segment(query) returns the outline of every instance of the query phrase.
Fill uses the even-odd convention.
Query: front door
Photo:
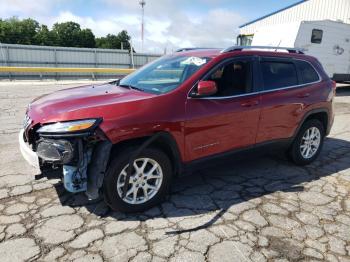
[[[214,95],[203,98],[188,98],[186,106],[185,136],[186,156],[186,160],[190,161],[215,154],[221,153],[235,149],[254,145],[255,141],[260,111],[260,95],[255,92],[255,87],[253,73],[255,66],[254,58],[243,58],[226,61],[214,68],[203,80],[215,81],[219,91]]]

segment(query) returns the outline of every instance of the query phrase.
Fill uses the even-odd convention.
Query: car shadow
[[[144,221],[154,218],[176,218],[197,217],[204,214],[210,215],[208,219],[199,225],[179,230],[167,230],[168,235],[178,234],[195,231],[209,227],[219,220],[228,211],[235,210],[239,205],[253,201],[263,196],[275,193],[302,192],[304,188],[303,184],[321,179],[343,170],[350,168],[349,154],[350,150],[350,141],[333,138],[326,138],[322,151],[318,159],[310,165],[303,167],[296,166],[287,160],[282,152],[262,156],[255,155],[241,159],[224,159],[214,165],[195,172],[189,176],[181,177],[175,180],[166,201],[160,205],[142,213],[130,214],[124,214],[110,210],[108,206],[101,200],[94,203],[89,202],[83,194],[71,194],[66,192],[61,185],[55,187],[62,205],[73,207],[85,207],[89,212],[99,216],[125,220],[139,220]]]

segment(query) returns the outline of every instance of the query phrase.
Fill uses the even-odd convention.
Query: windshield
[[[175,89],[204,65],[209,62],[211,58],[207,57],[181,56],[167,56],[159,59],[122,79],[119,84],[121,86],[125,86],[147,92],[159,94],[170,92]]]

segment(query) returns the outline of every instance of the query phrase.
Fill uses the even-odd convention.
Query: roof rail
[[[289,52],[290,53],[304,54],[304,49],[294,48],[286,47],[282,47],[276,46],[278,47],[272,46],[232,46],[222,50],[221,53],[227,53],[233,51],[241,51],[245,49],[274,49],[275,51],[280,50],[285,50]]]
[[[209,49],[219,49],[217,48],[212,48],[198,47],[195,47],[191,48],[181,48],[176,50],[175,52],[182,52],[194,50],[199,50],[204,49],[202,50]]]

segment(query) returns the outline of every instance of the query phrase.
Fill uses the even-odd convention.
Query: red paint
[[[167,94],[159,95],[151,94],[107,84],[95,86],[86,86],[62,90],[39,98],[32,102],[28,113],[33,121],[32,127],[46,123],[79,119],[101,117],[103,121],[100,126],[110,140],[114,143],[124,140],[149,135],[159,131],[165,131],[170,133],[176,141],[183,161],[186,162],[213,154],[227,151],[236,148],[240,148],[275,139],[291,137],[305,114],[310,110],[320,108],[326,108],[333,117],[332,105],[333,91],[330,82],[321,69],[323,81],[305,88],[298,88],[217,100],[189,98],[188,94],[194,85],[202,75],[219,62],[228,57],[260,55],[271,56],[298,57],[313,63],[315,67],[319,67],[314,58],[305,55],[255,51],[238,51],[222,54],[217,50],[209,51],[196,51],[184,52],[174,55],[205,56],[213,57],[212,60],[176,89]]]
[[[197,92],[199,96],[204,96],[213,95],[217,93],[218,89],[216,83],[213,81],[201,81],[198,83]]]

